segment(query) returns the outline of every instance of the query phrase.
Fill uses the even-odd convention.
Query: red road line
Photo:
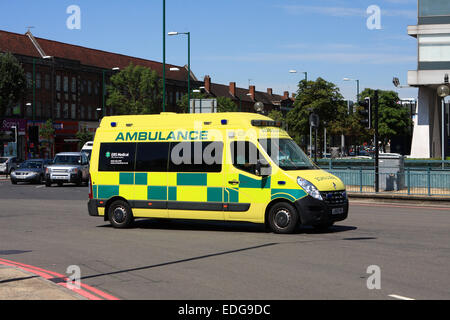
[[[61,285],[91,300],[101,300],[101,299],[82,289],[70,288],[67,286],[67,282],[68,278],[66,276],[47,270],[37,267],[29,265],[0,258],[0,264],[18,267],[35,274],[49,280],[53,279],[56,277],[61,279],[65,282],[57,284]],[[81,283],[81,285],[84,289],[88,290],[97,295],[108,300],[120,300],[113,296],[99,290],[91,286]]]
[[[373,204],[358,202],[350,202],[350,205],[364,206],[373,207],[390,207],[403,208],[422,209],[427,208],[425,209],[439,210],[450,211],[450,208],[437,207],[429,206],[412,206],[404,205],[384,204]]]

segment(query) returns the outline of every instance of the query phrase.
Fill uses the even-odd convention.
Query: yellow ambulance
[[[117,228],[128,228],[136,218],[200,219],[205,220],[240,221],[265,224],[275,233],[291,233],[300,225],[308,225],[320,228],[330,227],[334,222],[346,219],[348,214],[348,202],[345,186],[340,179],[318,168],[305,154],[282,128],[282,124],[260,114],[248,113],[225,113],[191,114],[162,113],[158,115],[117,116],[104,117],[95,135],[90,164],[90,191],[88,207],[90,216],[101,216]]]

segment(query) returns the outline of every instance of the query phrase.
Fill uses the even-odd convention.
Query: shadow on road
[[[131,229],[143,229],[166,230],[202,231],[236,232],[270,233],[271,232],[264,224],[260,224],[244,222],[204,221],[176,219],[162,219],[151,218],[147,219],[140,219],[135,221]],[[337,225],[324,230],[318,230],[311,227],[304,226],[298,228],[293,234],[330,234],[356,230],[358,227]],[[105,228],[113,228],[110,224],[98,226],[98,227]]]
[[[198,260],[224,255],[231,254],[243,251],[251,250],[261,248],[277,245],[280,243],[268,243],[264,244],[255,246],[232,250],[226,251],[210,254],[194,257],[178,260],[157,264],[146,266],[127,269],[110,272],[91,275],[82,277],[80,280],[82,280],[104,276],[113,275],[130,272],[137,271],[145,270],[153,268],[187,262]]]

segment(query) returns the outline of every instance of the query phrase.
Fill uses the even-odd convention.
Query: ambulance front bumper
[[[321,192],[321,195],[324,200],[319,200],[308,195],[305,197],[296,201],[295,204],[300,216],[300,221],[302,225],[318,225],[330,223],[344,220],[348,217],[349,203],[345,191],[332,191],[328,192]]]

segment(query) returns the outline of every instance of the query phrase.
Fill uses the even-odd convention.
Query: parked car
[[[16,184],[19,182],[42,183],[45,178],[45,170],[47,166],[51,164],[51,160],[45,159],[31,159],[25,161],[18,166],[16,170],[11,173],[11,183]]]
[[[52,164],[46,168],[45,175],[45,185],[49,188],[53,183],[57,183],[59,187],[64,183],[73,183],[80,185],[84,182],[87,186],[89,179],[89,162],[85,153],[79,152],[66,152],[62,153],[58,153],[55,157]]]
[[[87,155],[89,162],[90,160],[91,154],[93,146],[93,141],[89,141],[85,143],[81,150],[81,152],[83,152]]]
[[[18,159],[15,157],[0,157],[0,174],[4,174],[7,175],[14,171],[17,167],[19,163]]]

